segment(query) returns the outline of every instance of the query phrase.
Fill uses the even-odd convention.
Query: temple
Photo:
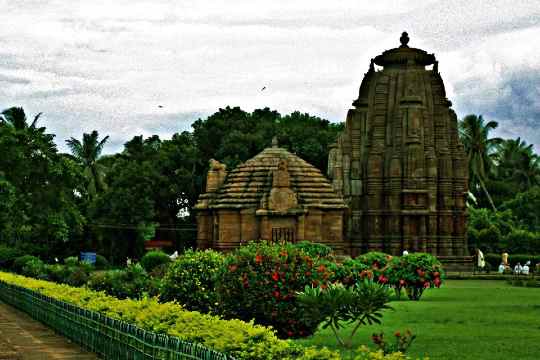
[[[275,138],[272,147],[267,148],[253,158],[240,165],[228,173],[224,165],[211,159],[207,180],[206,192],[200,196],[195,208],[198,226],[197,243],[198,248],[212,248],[220,250],[229,250],[249,241],[263,240],[275,242],[296,242],[306,240],[329,245],[338,253],[348,252],[349,247],[343,238],[343,219],[346,206],[342,197],[336,194],[329,181],[322,175],[320,171],[297,156],[278,146]]]
[[[371,251],[383,251],[393,254],[400,254],[403,250],[428,252],[441,257],[458,258],[467,255],[466,222],[466,204],[468,166],[463,146],[458,137],[457,118],[445,93],[445,89],[434,55],[408,46],[409,38],[406,32],[400,38],[401,46],[384,52],[372,61],[359,89],[359,95],[348,112],[345,129],[330,152],[328,174],[338,195],[342,195],[348,207],[345,222],[345,235],[350,244],[351,255]],[[375,65],[383,68],[376,70]]]

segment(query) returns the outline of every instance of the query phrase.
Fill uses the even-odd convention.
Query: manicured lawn
[[[394,300],[391,304],[395,311],[386,311],[382,325],[375,325],[359,330],[355,339],[355,347],[364,344],[371,344],[371,333],[385,331],[385,337],[393,338],[393,333],[397,330],[411,329],[417,338],[411,347],[408,354],[415,356],[428,355],[431,360],[446,359],[487,359],[491,360],[528,359],[540,360],[540,288],[513,287],[502,281],[456,280],[448,280],[443,289],[429,289],[419,302]],[[335,339],[331,330],[319,330],[313,337],[297,341],[306,345],[326,346],[335,349]]]

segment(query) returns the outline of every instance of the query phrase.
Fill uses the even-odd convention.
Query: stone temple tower
[[[455,260],[468,255],[466,233],[466,200],[468,169],[466,156],[458,135],[456,114],[451,108],[451,103],[446,97],[444,85],[438,70],[438,63],[434,55],[408,46],[409,38],[405,31],[400,38],[401,46],[384,52],[373,59],[360,87],[358,99],[353,102],[353,108],[348,111],[345,129],[330,152],[328,172],[336,191],[345,198],[348,208],[348,213],[345,219],[345,234],[350,244],[352,254],[376,250],[399,255],[403,250],[428,252],[441,257]],[[376,71],[375,64],[383,68]]]

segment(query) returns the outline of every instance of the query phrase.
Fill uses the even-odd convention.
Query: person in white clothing
[[[504,262],[503,264],[502,262],[499,266],[498,271],[501,274],[503,274],[505,270]]]
[[[514,270],[514,274],[518,274],[519,275],[521,273],[522,269],[522,267],[520,263],[519,262],[515,265]]]
[[[407,256],[409,254],[407,250],[404,250],[402,254],[403,256]]]
[[[530,268],[529,270],[530,261],[527,261],[525,265],[522,268],[522,269],[521,273],[528,276]]]
[[[483,253],[479,248],[476,249],[477,257],[477,267],[480,273],[484,268],[485,266],[485,261]]]

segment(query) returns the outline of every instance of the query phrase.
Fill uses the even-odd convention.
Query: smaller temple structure
[[[338,253],[349,252],[343,237],[343,218],[346,207],[342,197],[336,194],[330,183],[319,170],[297,156],[278,146],[276,138],[269,147],[251,159],[240,165],[227,174],[225,165],[211,159],[207,179],[206,193],[202,194],[194,209],[197,213],[197,222],[198,226],[197,243],[198,248],[212,248],[220,250],[229,250],[249,241],[257,240],[297,242],[306,240],[329,245]]]

